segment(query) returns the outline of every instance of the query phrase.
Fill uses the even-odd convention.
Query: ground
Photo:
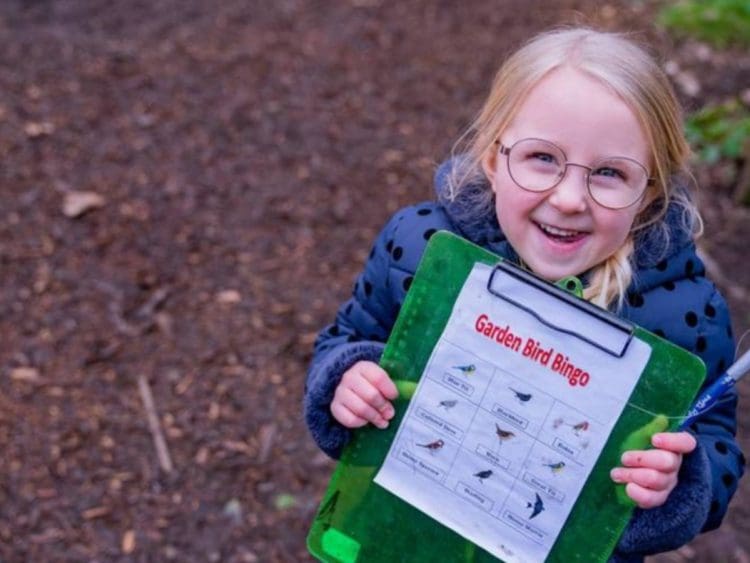
[[[651,28],[655,7],[651,2],[539,1],[328,1],[72,0],[9,0],[0,4],[0,198],[0,558],[4,561],[307,561],[304,539],[333,465],[312,443],[301,417],[302,384],[314,337],[346,297],[379,227],[401,205],[431,197],[431,175],[477,110],[502,57],[529,34],[559,22],[588,22],[612,29],[635,29],[662,53],[682,99],[690,110],[748,87],[748,54],[719,53],[690,42],[674,42]],[[732,304],[737,335],[750,327],[749,270],[744,261],[750,226],[747,210],[733,204],[719,173],[702,171],[707,230],[702,246],[716,279]],[[750,561],[750,484],[745,480],[722,529],[658,561]],[[740,413],[740,439],[747,453],[750,441],[748,409]],[[164,448],[155,448],[153,427],[163,429]],[[157,425],[148,422],[150,396]]]

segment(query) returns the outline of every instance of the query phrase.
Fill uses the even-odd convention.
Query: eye
[[[609,166],[604,167],[600,167],[593,171],[592,174],[609,178],[627,181],[627,176],[626,172],[620,169]]]
[[[555,156],[549,153],[541,152],[534,152],[529,155],[529,158],[542,162],[547,163],[556,163],[556,159]]]

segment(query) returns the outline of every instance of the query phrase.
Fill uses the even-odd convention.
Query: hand
[[[617,483],[626,483],[626,494],[641,508],[647,509],[662,505],[676,485],[683,454],[692,452],[696,446],[696,439],[688,432],[655,433],[651,440],[654,449],[640,451],[636,450],[628,451],[623,454],[621,461],[624,466],[615,468],[611,471],[611,478]]]
[[[369,422],[382,429],[387,428],[388,422],[394,415],[395,411],[390,401],[398,397],[398,391],[386,372],[375,363],[368,361],[359,361],[345,372],[335,391],[333,400],[330,406],[331,413],[337,421],[347,428],[355,428],[363,426]]]

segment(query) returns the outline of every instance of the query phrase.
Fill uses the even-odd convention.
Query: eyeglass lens
[[[567,164],[566,157],[560,148],[550,142],[538,139],[526,139],[517,142],[511,148],[508,155],[508,167],[511,177],[520,187],[532,191],[545,191],[555,186],[564,176]],[[587,176],[588,187],[592,198],[601,205],[612,208],[627,207],[639,199],[646,187],[648,180],[648,174],[644,167],[636,161],[621,157],[602,159],[593,165]]]

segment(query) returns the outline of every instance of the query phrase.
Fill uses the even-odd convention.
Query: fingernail
[[[380,421],[379,421],[377,425],[379,429],[386,429],[389,425],[388,421],[384,420]]]
[[[624,475],[622,470],[618,468],[615,468],[611,470],[610,474],[611,478],[614,482],[621,483],[624,481]]]
[[[384,417],[389,420],[395,415],[395,411],[393,407],[387,407],[384,414]]]

